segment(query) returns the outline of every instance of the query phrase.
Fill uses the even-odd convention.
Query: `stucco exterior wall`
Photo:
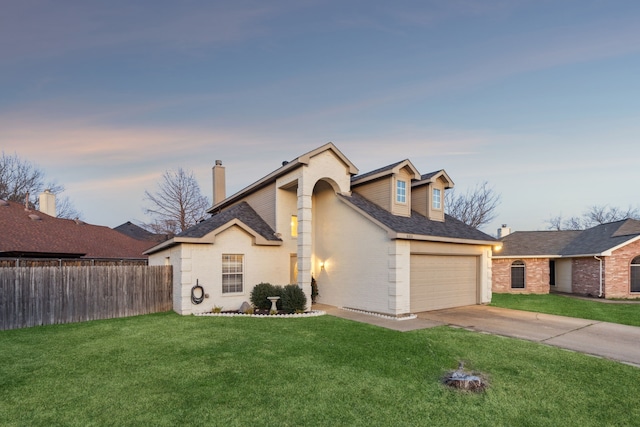
[[[252,244],[252,237],[239,227],[234,226],[217,235],[214,244],[196,244],[184,243],[170,250],[150,255],[150,265],[163,265],[168,252],[174,269],[174,310],[180,314],[190,314],[211,311],[214,306],[220,306],[224,309],[235,310],[245,301],[249,301],[251,289],[260,282],[267,282],[277,285],[288,285],[290,254],[286,249],[278,246],[257,246]],[[222,254],[244,254],[244,281],[243,292],[222,294]],[[198,281],[208,296],[202,304],[194,305],[191,300],[191,289]]]
[[[410,246],[411,254],[451,255],[474,256],[479,257],[478,269],[478,289],[479,303],[487,303],[491,301],[492,289],[492,280],[494,268],[491,261],[491,246],[433,242],[421,241],[411,241]]]
[[[492,263],[493,269],[492,273],[493,281],[492,286],[493,292],[498,293],[531,294],[548,294],[550,290],[550,271],[548,258],[529,258],[519,259],[525,263],[525,288],[511,288],[511,265],[516,259],[505,258],[507,259],[493,259]]]
[[[390,296],[389,288],[396,285],[390,279],[390,271],[389,267],[396,244],[387,237],[386,231],[367,220],[360,214],[338,199],[334,192],[328,185],[321,182],[315,187],[313,201],[313,216],[314,220],[313,235],[314,246],[313,271],[319,290],[318,302],[341,307],[346,307],[395,315],[405,308],[401,303],[399,308],[396,299],[397,295]],[[324,262],[324,270],[319,266]]]

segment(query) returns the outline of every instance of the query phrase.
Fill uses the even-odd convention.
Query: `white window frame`
[[[441,209],[442,203],[442,192],[440,188],[433,188],[433,193],[432,191],[433,197],[433,201],[432,205],[434,209]]]
[[[407,181],[398,179],[396,182],[396,202],[402,204],[406,204],[407,202]]]
[[[244,292],[244,254],[222,254],[222,295],[235,294],[240,294]],[[237,282],[239,278],[239,285]]]

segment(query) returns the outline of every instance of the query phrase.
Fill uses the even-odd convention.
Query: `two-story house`
[[[312,276],[317,281],[320,303],[399,316],[408,313],[489,302],[491,297],[491,252],[495,239],[445,214],[445,190],[454,186],[453,182],[444,170],[422,175],[408,159],[364,174],[358,174],[358,170],[333,143],[328,143],[289,162],[230,197],[226,197],[224,168],[218,160],[213,169],[214,206],[208,210],[211,217],[148,251],[150,265],[172,264],[174,272],[174,310],[183,314],[209,311],[214,305],[236,310],[248,298],[253,286],[261,282],[283,285],[296,282],[310,299]],[[197,284],[202,286],[207,298],[197,306],[192,299],[192,288]]]

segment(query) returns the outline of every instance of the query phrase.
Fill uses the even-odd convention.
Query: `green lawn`
[[[492,297],[492,306],[573,317],[637,326],[640,326],[640,304],[635,303],[609,303],[579,299],[561,295],[553,294],[538,295],[532,294],[516,294],[494,293]]]
[[[268,426],[572,426],[637,425],[640,418],[640,369],[630,366],[530,342],[442,327],[402,333],[328,316],[294,319],[270,319],[178,316],[172,312],[128,318],[0,332],[0,423],[4,426],[90,426],[115,425],[164,426],[183,425]],[[487,374],[491,388],[479,394],[449,390],[439,383],[446,371],[456,368],[459,360],[464,360],[466,367]]]

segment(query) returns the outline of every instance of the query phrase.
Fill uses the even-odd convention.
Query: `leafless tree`
[[[155,233],[172,235],[183,231],[195,224],[199,219],[203,218],[209,205],[208,199],[202,195],[198,184],[192,172],[187,173],[180,167],[177,171],[166,171],[158,185],[158,189],[153,194],[145,190],[145,199],[150,203],[151,207],[145,209],[145,212],[153,217],[153,221],[143,225]]]
[[[457,194],[454,189],[447,191],[445,195],[445,208],[448,214],[457,219],[474,228],[478,228],[492,221],[497,215],[496,210],[500,203],[500,195],[496,193],[492,187],[486,181],[469,190],[464,194]]]
[[[637,208],[632,208],[630,205],[626,210],[618,207],[605,205],[593,205],[583,215],[586,228],[601,224],[618,221],[631,218],[634,219],[640,219],[640,213]]]
[[[47,189],[57,196],[57,216],[63,218],[78,218],[82,215],[74,208],[69,198],[59,196],[64,190],[64,186],[51,182],[45,184],[45,175],[42,170],[30,162],[22,159],[16,154],[8,155],[3,151],[0,157],[0,199],[22,203],[27,203],[32,209],[38,209],[39,205],[38,194]]]
[[[640,219],[640,212],[637,208],[629,207],[626,210],[618,207],[613,207],[606,205],[593,205],[586,210],[581,217],[571,217],[565,220],[561,215],[551,218],[546,221],[549,225],[548,229],[555,230],[583,230],[598,225],[630,218],[633,219]]]

